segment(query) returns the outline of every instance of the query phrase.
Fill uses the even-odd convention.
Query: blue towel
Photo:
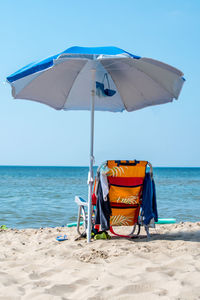
[[[158,220],[158,216],[156,198],[156,194],[155,183],[153,179],[150,174],[151,173],[146,173],[144,180],[143,188],[142,203],[142,215],[144,218],[144,224],[147,225],[149,224],[153,217],[156,223]]]

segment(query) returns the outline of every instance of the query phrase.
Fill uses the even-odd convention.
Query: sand
[[[129,240],[115,237],[110,240],[98,240],[87,244],[85,239],[74,241],[77,236],[75,228],[55,228],[16,230],[12,229],[0,232],[0,300],[33,299],[37,300],[76,299],[117,299],[121,300],[134,299],[162,299],[200,299],[200,222],[195,223],[184,223],[169,225],[157,225],[156,230],[151,228],[151,240],[148,242],[143,231],[140,239]],[[56,241],[56,237],[60,234],[67,234],[68,240],[61,242]]]

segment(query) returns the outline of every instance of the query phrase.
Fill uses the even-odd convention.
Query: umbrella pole
[[[88,243],[91,241],[91,237],[92,219],[92,196],[93,180],[94,182],[93,175],[93,168],[94,158],[93,154],[94,136],[94,111],[95,91],[95,82],[96,70],[94,69],[91,70],[92,74],[92,81],[91,100],[91,126],[90,131],[91,129],[90,136],[90,161],[88,179],[88,218],[87,237],[87,241]]]

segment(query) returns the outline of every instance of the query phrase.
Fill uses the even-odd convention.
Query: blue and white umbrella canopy
[[[28,99],[44,103],[56,109],[73,110],[90,110],[90,103],[92,83],[91,69],[96,69],[96,91],[94,109],[101,111],[110,111],[117,112],[125,110],[132,111],[148,106],[166,103],[178,98],[182,86],[184,82],[183,73],[177,69],[161,62],[152,59],[140,57],[129,53],[117,47],[96,47],[92,48],[82,47],[71,47],[63,52],[39,62],[33,63],[28,65],[6,78],[11,85],[13,97],[17,99]]]
[[[149,106],[171,102],[175,98],[177,100],[184,82],[183,73],[177,69],[164,63],[152,59],[140,57],[129,53],[117,47],[97,47],[93,48],[79,47],[71,47],[63,52],[39,62],[33,63],[28,65],[11,75],[7,77],[7,81],[11,84],[13,97],[17,99],[27,99],[32,100],[46,104],[58,110],[91,110],[91,116],[90,161],[88,180],[88,219],[87,240],[90,241],[91,235],[91,216],[92,212],[91,205],[92,201],[93,169],[94,110],[105,111],[120,112],[125,110],[132,111],[140,109]]]

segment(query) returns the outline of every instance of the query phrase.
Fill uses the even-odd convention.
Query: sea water
[[[77,206],[74,199],[77,194],[87,200],[87,185],[88,167],[31,167],[9,166],[0,166],[0,226],[4,224],[8,227],[15,228],[29,228],[52,227],[66,225],[67,223],[76,221],[77,215]],[[177,222],[184,221],[189,221],[194,222],[200,220],[200,168],[154,168],[154,178],[156,185],[156,189],[159,218],[176,218]]]

